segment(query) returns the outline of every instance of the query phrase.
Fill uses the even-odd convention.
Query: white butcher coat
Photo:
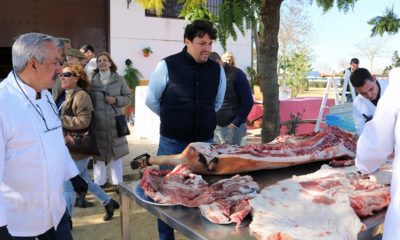
[[[44,121],[29,101],[23,94],[16,82],[13,73],[10,73],[6,79],[0,84],[0,204],[0,226],[7,225],[9,232],[14,236],[35,236],[43,233],[53,227],[57,227],[66,209],[66,205],[63,195],[63,182],[79,174],[78,170],[65,145],[62,133],[61,122],[57,114],[58,113],[51,94],[46,89],[41,92],[41,99],[36,100],[36,91],[18,80],[21,87],[32,102],[41,113],[51,131],[47,131]]]
[[[380,100],[373,119],[366,123],[364,130],[359,139],[357,144],[356,165],[359,170],[364,173],[369,173],[378,169],[383,162],[385,162],[387,156],[392,153],[394,148],[396,153],[400,153],[400,120],[399,116],[400,110],[400,68],[396,68],[389,74],[389,84],[384,95]],[[399,187],[400,173],[400,154],[396,154],[393,163],[393,167],[391,187],[391,201],[387,211],[384,226],[384,232],[383,239],[389,240],[396,239],[400,239],[400,191]]]
[[[358,94],[353,103],[353,114],[355,125],[356,133],[357,135],[361,135],[365,125],[365,120],[366,120],[362,114],[364,114],[367,116],[374,116],[374,113],[376,109],[376,107],[371,101],[360,94]],[[388,84],[388,80],[378,80],[380,87],[381,91],[380,92],[380,97],[382,97],[385,91]]]

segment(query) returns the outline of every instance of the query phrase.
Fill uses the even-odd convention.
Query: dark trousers
[[[41,235],[29,237],[14,237],[15,240],[35,240],[37,236],[38,240],[73,240],[73,239],[69,224],[69,215],[67,209],[62,217],[56,231],[54,227],[53,227]]]
[[[167,155],[178,154],[182,152],[188,145],[189,143],[179,141],[161,136],[160,137],[159,147],[158,150],[157,155]],[[159,240],[174,240],[174,229],[172,228],[167,224],[163,221],[159,219],[157,219],[159,238]],[[173,169],[174,167],[160,165],[160,170]],[[212,143],[214,139],[210,139],[210,140],[205,142],[207,142]]]

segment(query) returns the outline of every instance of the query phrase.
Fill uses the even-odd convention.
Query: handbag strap
[[[75,91],[74,91],[71,96],[71,99],[69,103],[65,108],[65,115],[70,116],[75,116],[75,115],[72,110],[73,101],[76,93],[82,90],[83,89],[79,89]]]
[[[117,116],[119,114],[116,108],[113,104],[110,104],[114,110]],[[104,97],[108,96],[106,93],[106,91],[103,92],[104,96]]]

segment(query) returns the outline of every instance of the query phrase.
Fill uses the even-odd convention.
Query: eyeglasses
[[[33,104],[33,103],[26,94],[23,90],[18,82],[15,72],[13,71],[14,78],[18,86],[23,94],[30,103],[41,118],[43,121],[46,128],[46,131],[43,133],[46,133],[57,129],[62,127],[61,119],[60,114],[58,110],[56,105],[50,101],[49,97],[46,94],[47,101],[52,109],[56,119],[57,119],[59,123],[60,124],[52,128],[50,128],[48,127],[47,122],[45,118],[42,110],[38,104]]]
[[[76,75],[70,72],[63,72],[65,73],[60,73],[60,77],[69,77],[74,76]]]
[[[54,126],[56,127],[50,128],[48,127],[46,119],[45,120],[43,112],[39,105],[38,106],[37,103],[35,108],[42,119],[46,128],[45,134],[46,133],[55,130],[62,127],[61,121],[60,121],[60,125]],[[51,107],[53,111],[53,112],[56,116],[57,119],[60,120],[60,115],[59,111],[57,109],[56,105],[52,103],[48,97],[49,96],[46,96],[47,100],[47,102]]]

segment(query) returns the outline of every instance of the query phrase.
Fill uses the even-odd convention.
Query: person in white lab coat
[[[358,140],[356,158],[355,162],[358,169],[365,174],[373,172],[379,168],[381,164],[386,161],[388,155],[392,154],[394,148],[397,153],[400,151],[400,118],[398,117],[400,112],[400,96],[399,92],[400,86],[400,68],[396,68],[389,74],[389,84],[384,95],[379,102],[377,109],[372,120],[367,123],[363,132]],[[400,239],[400,193],[399,189],[400,171],[400,154],[396,154],[393,162],[393,166],[391,186],[391,201],[385,218],[383,239]]]
[[[367,69],[363,68],[357,68],[352,74],[350,78],[352,84],[356,89],[359,94],[356,98],[353,103],[353,115],[355,124],[356,134],[360,135],[364,129],[365,123],[369,121],[373,118],[376,107],[381,97],[384,93],[386,89],[388,82],[387,80],[376,80],[370,73]]]
[[[69,217],[63,195],[63,182],[70,179],[77,193],[87,192],[87,183],[78,174],[78,170],[69,153],[64,141],[58,110],[48,89],[52,88],[58,75],[61,71],[60,60],[56,45],[58,40],[50,36],[39,33],[27,33],[17,38],[12,47],[12,55],[13,69],[0,86],[0,236],[0,240],[23,239],[27,240],[42,239],[72,239],[69,223]]]

